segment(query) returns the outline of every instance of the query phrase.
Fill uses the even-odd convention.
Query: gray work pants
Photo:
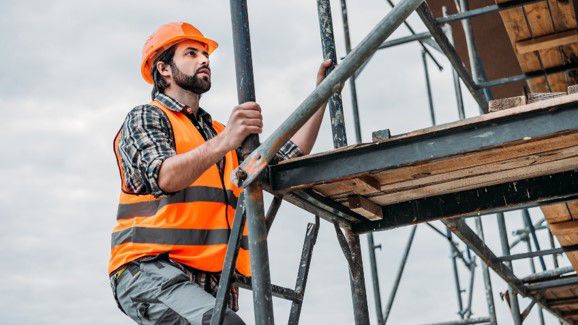
[[[138,324],[155,324],[202,325],[209,324],[215,302],[215,297],[205,291],[198,285],[190,280],[186,273],[166,259],[155,259],[147,261],[131,262],[125,271],[111,277],[111,286],[116,300],[120,309]],[[232,325],[241,325],[245,324],[238,315],[231,310],[227,309],[223,324]]]

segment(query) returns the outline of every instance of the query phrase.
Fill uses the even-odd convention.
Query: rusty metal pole
[[[381,295],[378,274],[376,256],[376,250],[382,246],[375,244],[373,233],[369,232],[367,235],[367,240],[370,266],[371,270],[370,274],[371,274],[376,312],[377,322],[379,324],[384,324],[382,309]],[[356,143],[362,143],[361,126],[359,115],[355,76],[348,79],[351,99],[354,126]],[[351,42],[350,38],[347,5],[346,0],[341,0],[341,10],[346,54],[351,53]]]
[[[246,209],[252,277],[251,283],[253,296],[255,319],[255,324],[263,325],[274,324],[274,320],[267,241],[267,229],[263,201],[263,191],[261,183],[258,179],[246,187]],[[232,24],[238,99],[239,103],[250,101],[255,101],[255,94],[252,61],[247,5],[246,0],[230,0]],[[251,135],[243,142],[241,150],[243,158],[259,146],[259,139],[257,135]]]
[[[345,240],[339,241],[341,245],[349,265],[351,289],[355,324],[369,324],[369,316],[360,242],[359,235],[353,234],[350,228],[341,228],[335,227],[338,236],[342,236]],[[330,0],[317,0],[320,31],[324,59],[331,59],[334,65],[326,72],[329,74],[337,63],[330,3]],[[347,140],[344,119],[343,108],[340,91],[340,88],[331,95],[328,105],[329,106],[334,147],[337,148],[347,145]]]

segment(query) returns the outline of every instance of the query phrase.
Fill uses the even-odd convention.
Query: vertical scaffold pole
[[[323,58],[325,59],[331,59],[332,64],[327,70],[327,74],[331,73],[337,63],[336,53],[331,12],[330,1],[328,0],[318,0],[317,2],[321,40],[322,44]],[[333,142],[335,148],[341,147],[347,145],[347,141],[342,101],[340,92],[334,92],[329,99],[328,104],[330,112],[330,118],[333,136]]]
[[[497,320],[495,310],[494,300],[493,295],[493,290],[490,276],[489,269],[486,263],[482,260],[481,264],[482,268],[482,273],[484,284],[486,300],[488,308],[488,312],[490,320],[490,325],[497,325]],[[479,216],[474,219],[475,222],[476,232],[482,241],[485,241],[483,227],[482,222]]]
[[[255,323],[259,325],[274,324],[274,320],[267,241],[267,228],[265,220],[263,201],[263,190],[260,181],[256,180],[245,189],[247,224],[249,235],[249,247],[251,258],[252,279],[251,283],[253,295]],[[238,99],[239,103],[250,101],[255,101],[255,94],[252,61],[247,5],[246,0],[230,0],[234,50]],[[258,135],[251,135],[244,141],[241,149],[244,157],[260,145]]]
[[[355,324],[369,324],[369,317],[361,251],[359,236],[352,233],[351,229],[345,228],[340,229],[336,227],[337,235],[342,236],[345,240],[340,242],[343,251],[349,264],[350,278],[353,306]],[[324,59],[331,59],[333,63],[332,67],[328,69],[327,74],[331,72],[336,64],[337,60],[333,30],[330,2],[329,0],[318,0],[317,2],[321,39]],[[334,147],[337,148],[347,145],[347,141],[346,134],[341,96],[339,90],[329,98],[329,106]]]
[[[382,309],[381,295],[379,281],[375,251],[379,246],[375,244],[373,233],[370,232],[366,235],[367,239],[369,259],[370,264],[375,306],[375,310],[378,324],[384,324]],[[362,139],[357,96],[355,77],[351,77],[349,80],[349,87],[351,99],[353,120],[354,126],[356,143],[361,143]],[[351,53],[351,43],[349,29],[347,5],[346,0],[340,0],[341,8],[343,29],[346,54]]]
[[[428,67],[427,61],[426,52],[422,50],[421,53],[422,61],[424,70],[424,74],[426,85],[427,94],[429,111],[430,115],[431,123],[431,125],[437,125],[436,121],[432,95],[431,86]]]
[[[475,41],[473,34],[473,30],[469,19],[464,19],[461,21],[464,32],[466,43],[468,50],[468,55],[470,63],[470,67],[472,78],[474,82],[479,83],[487,80],[487,78]],[[458,11],[463,12],[469,10],[468,0],[455,0]],[[483,88],[482,92],[488,102],[492,96],[489,88]],[[487,107],[480,107],[481,112],[487,112]]]
[[[542,308],[538,305],[538,314],[540,322],[540,325],[544,325],[545,324],[544,320],[544,316]],[[528,259],[531,272],[534,274],[536,273],[536,270],[533,258]],[[528,252],[532,252],[533,251],[531,243],[529,237],[527,237],[523,240],[525,241],[527,246]]]
[[[500,239],[502,249],[502,253],[505,257],[510,255],[510,251],[507,233],[504,215],[501,211],[497,215],[497,220]],[[518,325],[522,324],[521,316],[519,308],[518,298],[517,293],[514,292],[511,286],[509,286],[510,309],[512,316],[513,320],[513,324]],[[511,261],[505,263],[513,270]]]
[[[472,78],[476,83],[487,79],[474,39],[473,31],[469,19],[463,19],[462,24],[470,63]],[[484,283],[486,298],[491,325],[497,324],[497,320],[493,296],[493,290],[488,265],[482,261],[482,272]],[[474,219],[478,236],[484,241],[483,225],[480,217],[478,216]],[[456,8],[461,12],[468,10],[469,6],[467,0],[456,0]],[[465,113],[461,96],[461,89],[459,89],[459,80],[457,80],[456,89],[456,94],[459,90],[461,105],[458,103],[460,118],[465,117]],[[483,89],[482,92],[487,102],[493,97],[488,89]],[[451,34],[451,26],[447,24],[448,31],[452,44],[453,42],[453,37]],[[504,232],[507,249],[509,250],[507,235],[505,232],[505,221],[504,224]],[[479,107],[481,114],[487,112],[487,107]],[[516,307],[519,316],[519,307],[517,307],[517,299],[515,296]],[[458,74],[454,69],[454,75]],[[502,220],[503,222],[503,213]]]
[[[452,69],[452,77],[456,99],[457,106],[459,119],[465,119],[465,111],[462,92],[459,77],[455,69]],[[444,27],[446,36],[453,47],[454,45],[453,30],[450,24],[445,24]],[[448,15],[446,6],[442,6],[442,11],[444,18]]]

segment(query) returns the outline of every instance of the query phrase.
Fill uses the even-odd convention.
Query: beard
[[[211,87],[211,82],[209,77],[200,78],[196,72],[193,76],[183,73],[172,61],[170,65],[173,72],[173,78],[176,84],[183,89],[188,90],[199,95],[208,91]]]

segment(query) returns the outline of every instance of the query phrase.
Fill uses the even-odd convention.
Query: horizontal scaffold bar
[[[512,0],[514,1],[509,1],[491,5],[466,11],[454,14],[449,15],[445,17],[441,17],[436,19],[436,23],[444,23],[461,20],[473,17],[498,11],[506,10],[524,5],[528,5],[534,3],[543,1],[545,0]]]

